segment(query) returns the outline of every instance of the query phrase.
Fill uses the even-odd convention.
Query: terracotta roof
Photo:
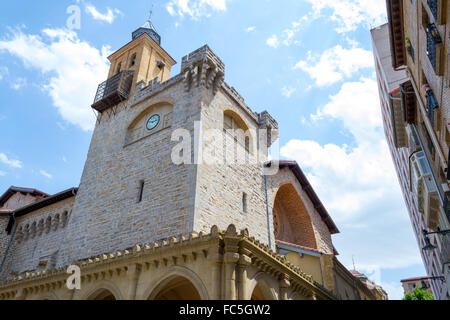
[[[423,280],[427,280],[430,278],[425,276],[423,277],[414,277],[401,280],[401,282],[407,282],[414,281]]]
[[[289,246],[295,247],[306,250],[311,251],[322,254],[328,254],[326,253],[318,250],[314,248],[307,247],[296,244],[291,243],[279,240],[276,240],[277,243],[282,244]]]
[[[354,270],[349,270],[352,275],[358,278],[366,278],[368,277],[364,274],[359,272],[360,271]]]
[[[336,225],[312,187],[305,175],[296,161],[284,160],[278,161],[280,169],[286,167],[292,170],[292,171],[312,202],[315,208],[327,226],[331,234],[336,234],[340,233]],[[269,165],[270,166],[273,162],[270,162]]]
[[[0,197],[0,206],[3,206],[9,199],[12,196],[17,192],[30,194],[34,196],[48,197],[49,195],[48,194],[33,188],[28,188],[12,186]]]

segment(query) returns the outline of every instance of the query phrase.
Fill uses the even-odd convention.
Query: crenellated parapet
[[[262,111],[264,112],[258,114],[258,120],[260,129],[264,129],[267,130],[267,142],[268,146],[270,146],[277,140],[279,136],[278,129],[278,124],[276,120],[266,111]]]
[[[184,76],[184,83],[185,91],[189,92],[193,86],[202,87],[213,90],[213,95],[215,95],[223,83],[225,78],[225,65],[215,53],[206,45],[202,47],[182,58],[181,72]]]

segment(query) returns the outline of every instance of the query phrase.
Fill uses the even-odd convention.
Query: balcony
[[[441,44],[442,40],[434,23],[432,23],[427,26],[426,30],[427,48],[427,55],[431,63],[433,68],[436,72],[438,71],[437,60],[438,55],[437,54],[437,50],[436,46]]]
[[[431,123],[434,127],[434,110],[439,107],[439,106],[437,102],[432,89],[430,88],[428,88],[426,93],[427,105],[427,113]]]
[[[427,0],[428,5],[435,19],[436,21],[438,17],[437,18],[438,4],[438,0]]]
[[[120,103],[128,98],[131,89],[134,71],[126,70],[120,72],[99,85],[92,107],[94,109],[101,113],[107,109]]]

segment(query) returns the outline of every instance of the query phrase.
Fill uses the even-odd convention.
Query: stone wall
[[[55,265],[62,250],[63,242],[68,225],[70,221],[70,214],[74,201],[73,197],[37,210],[16,220],[14,236],[8,255],[2,270],[1,279],[10,278],[28,272],[37,272]]]
[[[8,215],[4,215],[0,214],[0,266],[3,261],[4,257],[4,256],[10,240],[10,235],[8,235],[5,231],[6,228],[10,219]]]
[[[12,210],[23,207],[36,201],[40,199],[39,197],[36,197],[29,194],[23,194],[19,192],[16,192],[16,193],[12,195],[0,209]]]
[[[193,132],[194,121],[200,119],[200,107],[199,98],[192,93],[186,93],[179,82],[155,94],[151,90],[148,95],[140,98],[141,102],[133,105],[134,99],[126,102],[108,115],[104,114],[96,125],[76,200],[65,244],[64,262],[110,251],[124,249],[134,244],[159,240],[174,235],[186,234],[193,229],[193,216],[196,167],[192,165],[175,165],[171,160],[171,152],[176,143],[171,141],[171,133],[174,128],[183,128]],[[133,143],[125,146],[127,131],[131,123],[143,113],[153,114],[149,107],[162,105],[161,103],[173,105],[172,123],[166,128]],[[142,180],[144,184],[141,203],[138,200]]]

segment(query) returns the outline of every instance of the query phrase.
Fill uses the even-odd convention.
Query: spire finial
[[[149,13],[149,17],[148,21],[151,21],[153,12],[154,4],[155,3],[152,3],[151,8]]]

